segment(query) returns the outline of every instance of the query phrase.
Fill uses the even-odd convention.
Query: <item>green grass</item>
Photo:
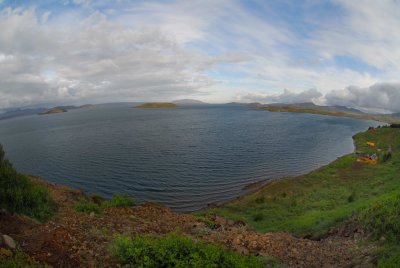
[[[95,195],[90,199],[95,199],[97,202],[83,198],[79,199],[79,201],[74,205],[74,209],[79,212],[101,214],[104,208],[119,207],[129,207],[135,205],[135,203],[134,199],[129,196],[125,194],[116,194],[109,200],[104,200],[100,197]]]
[[[333,227],[341,224],[352,215],[365,209],[388,193],[400,189],[400,129],[384,127],[378,129],[376,133],[365,132],[355,135],[355,142],[357,150],[366,153],[373,153],[378,148],[382,150],[379,154],[383,154],[391,145],[392,149],[392,158],[385,162],[380,161],[376,166],[365,164],[356,163],[357,156],[353,153],[342,157],[330,164],[306,175],[293,178],[285,178],[271,183],[254,193],[245,196],[219,207],[206,210],[197,213],[198,215],[217,214],[233,220],[243,220],[257,230],[262,232],[287,231],[298,236],[307,236],[318,237]],[[376,142],[376,147],[372,148],[367,145],[367,141]]]
[[[243,256],[237,253],[229,251],[220,246],[196,241],[186,236],[175,234],[169,234],[169,235],[158,237],[147,235],[137,236],[133,239],[125,236],[120,236],[115,239],[110,247],[111,253],[117,257],[122,264],[129,264],[135,267],[233,267],[255,267],[266,267],[268,264],[262,259],[252,256]],[[269,265],[272,266],[276,264],[274,261],[270,261]]]
[[[18,249],[12,254],[14,255],[9,257],[5,256],[1,256],[0,254],[0,267],[3,268],[36,268],[45,267],[40,264],[34,261],[27,255],[20,250]]]
[[[42,221],[50,218],[54,213],[56,208],[56,204],[50,196],[47,189],[45,187],[35,184],[24,175],[18,173],[9,161],[5,159],[4,152],[2,147],[0,144],[0,208],[4,208],[13,213],[19,213]]]
[[[379,241],[378,245],[380,245],[378,267],[400,267],[400,242],[399,238],[400,236],[400,190],[395,191],[385,195],[358,214],[358,220],[363,226],[365,230],[369,231],[372,240]]]
[[[74,209],[78,212],[88,213],[88,214],[92,213],[99,214],[102,212],[101,207],[97,204],[91,201],[84,198],[80,198],[78,202],[74,205]]]
[[[103,208],[114,207],[129,207],[135,205],[135,200],[128,195],[124,194],[116,194],[114,195],[113,195],[112,199],[104,201],[101,205]]]

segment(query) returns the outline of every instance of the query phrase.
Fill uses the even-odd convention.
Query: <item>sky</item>
[[[342,105],[375,112],[400,112],[400,8],[400,1],[396,0],[305,0],[301,1],[271,0],[166,0],[160,1],[142,0],[132,1],[84,0],[36,1],[0,0],[0,109],[50,104],[75,104],[126,101],[169,101],[185,98],[196,99],[211,103],[238,102],[284,103],[311,102],[322,105]]]

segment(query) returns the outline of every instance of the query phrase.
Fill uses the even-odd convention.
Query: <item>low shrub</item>
[[[378,267],[400,267],[400,242],[398,238],[400,235],[400,192],[396,191],[386,195],[370,206],[359,214],[359,221],[363,224],[364,228],[370,232],[371,238],[377,240],[381,246],[381,249],[378,255]]]
[[[13,213],[18,213],[41,220],[45,220],[49,218],[54,214],[56,207],[55,203],[49,194],[47,188],[33,183],[28,177],[22,174],[18,173],[9,161],[5,159],[2,146],[0,144],[0,208],[4,208]]]
[[[90,196],[89,200],[82,198],[76,203],[74,207],[76,211],[80,212],[100,214],[104,208],[117,207],[127,207],[132,206],[135,204],[134,199],[130,197],[127,195],[120,194],[116,194],[109,200],[104,200],[100,197],[96,195],[94,195]]]
[[[112,199],[104,201],[101,205],[103,208],[114,207],[129,207],[135,205],[135,200],[128,195],[124,194],[116,194],[114,195],[113,195]]]
[[[101,207],[97,204],[91,201],[82,198],[75,204],[74,209],[79,212],[90,213],[100,214],[101,212]]]
[[[379,239],[383,235],[387,240],[399,243],[398,238],[400,235],[400,192],[396,191],[385,196],[381,198],[376,202],[366,209],[359,214],[359,217],[365,228],[371,232],[376,239]]]
[[[207,244],[197,241],[185,236],[176,234],[170,234],[162,237],[156,237],[147,235],[137,236],[132,239],[125,236],[120,236],[115,239],[110,248],[111,252],[124,264],[129,264],[135,267],[226,267],[254,267],[254,268],[267,266],[262,259],[252,256],[243,256],[237,253],[229,251],[218,245]]]

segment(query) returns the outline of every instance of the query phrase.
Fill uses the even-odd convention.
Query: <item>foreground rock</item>
[[[10,249],[14,249],[16,248],[16,244],[13,238],[7,235],[2,235],[2,239],[1,243],[2,247],[3,245],[8,248]]]

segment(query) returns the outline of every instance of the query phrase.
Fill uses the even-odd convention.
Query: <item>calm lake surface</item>
[[[85,109],[72,110],[66,113],[41,116],[35,115],[4,120],[0,120],[0,140],[6,151],[7,156],[20,172],[36,175],[55,183],[65,184],[85,191],[110,197],[114,193],[128,193],[140,201],[153,201],[163,203],[178,211],[191,211],[206,207],[208,203],[226,201],[244,193],[244,187],[251,183],[263,180],[303,174],[330,162],[340,156],[353,151],[352,135],[371,126],[377,126],[377,122],[305,114],[273,113],[236,105],[189,106],[170,109],[147,109],[131,108],[133,104],[108,104]]]

